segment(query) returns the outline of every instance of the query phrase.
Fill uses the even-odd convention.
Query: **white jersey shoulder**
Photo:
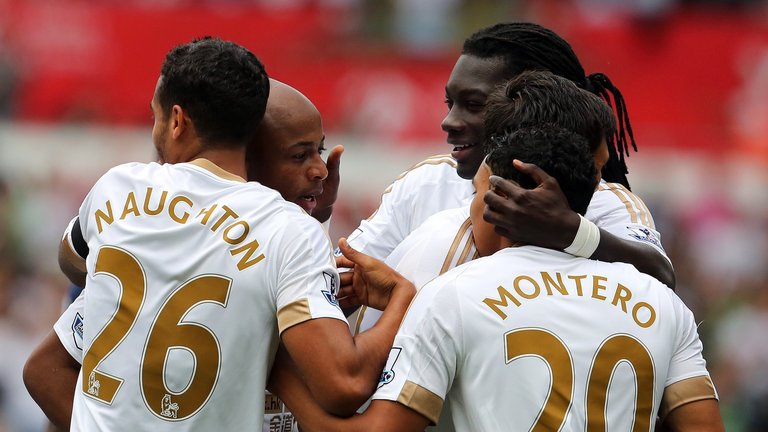
[[[628,265],[587,260],[551,250],[529,246],[505,249],[490,257],[481,258],[450,271],[420,289],[403,322],[392,349],[386,377],[373,398],[399,401],[436,423],[445,401],[450,409],[457,430],[530,430],[534,425],[552,430],[583,431],[588,421],[595,426],[611,424],[611,429],[630,430],[634,420],[641,430],[650,430],[657,416],[690,401],[718,397],[706,369],[693,315],[670,289]]]
[[[416,286],[417,290],[434,278],[456,266],[469,261],[477,257],[477,251],[474,243],[469,216],[469,206],[463,206],[458,208],[442,211],[432,216],[405,238],[392,252],[384,262],[397,271]],[[374,326],[381,315],[381,311],[363,306],[358,314],[354,330],[355,334],[365,331]]]
[[[651,213],[643,201],[635,194],[619,183],[611,183],[601,180],[587,210],[585,217],[601,228],[623,239],[649,244],[664,256],[668,258],[661,242],[661,235],[657,230]]]
[[[378,259],[385,259],[400,242],[432,215],[440,211],[465,205],[475,191],[470,180],[461,179],[456,172],[456,161],[449,155],[438,155],[426,159],[403,173],[384,191],[379,207],[369,219],[362,221],[360,225],[348,238],[351,246]]]
[[[97,182],[81,205],[79,220],[90,252],[86,262],[88,273],[82,306],[85,324],[82,337],[83,365],[73,410],[73,430],[132,430],[246,430],[262,422],[267,373],[277,346],[278,332],[309,319],[327,317],[345,320],[335,300],[338,280],[329,241],[319,224],[294,204],[286,202],[275,191],[254,183],[246,183],[205,160],[182,164],[127,164],[112,169]]]

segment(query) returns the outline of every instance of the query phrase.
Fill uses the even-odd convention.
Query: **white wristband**
[[[575,256],[587,258],[591,257],[599,245],[600,239],[600,233],[599,229],[594,223],[579,215],[580,219],[579,227],[575,237],[571,245],[564,249],[565,252]]]

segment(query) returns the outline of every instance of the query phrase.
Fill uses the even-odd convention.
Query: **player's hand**
[[[311,215],[320,222],[323,223],[331,217],[333,206],[337,198],[338,190],[340,182],[340,177],[339,173],[341,157],[345,148],[341,145],[337,145],[330,150],[326,162],[326,167],[328,174],[326,178],[323,182],[323,191],[320,195],[316,197],[317,203],[315,208]]]
[[[494,225],[497,233],[515,241],[560,250],[569,246],[575,237],[580,221],[578,214],[571,209],[557,181],[536,165],[515,160],[513,164],[517,170],[531,177],[538,186],[531,190],[525,189],[512,182],[496,176],[491,176],[489,180],[492,189],[483,195],[486,205],[483,215],[485,221]]]
[[[399,287],[414,287],[398,273],[383,262],[367,255],[352,248],[345,238],[341,238],[338,243],[343,256],[337,258],[337,265],[353,269],[347,275],[351,274],[351,282],[341,286],[338,297],[341,307],[345,308],[358,305],[364,305],[381,310],[385,309],[394,291]]]

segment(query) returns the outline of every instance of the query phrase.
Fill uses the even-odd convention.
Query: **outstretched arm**
[[[287,329],[282,334],[282,341],[301,374],[305,379],[310,392],[324,410],[337,415],[350,415],[371,396],[387,358],[399,325],[415,293],[414,285],[380,261],[352,249],[343,238],[338,244],[347,261],[344,265],[353,269],[353,296],[369,306],[385,311],[375,327],[353,338],[345,321],[323,318],[305,321]]]
[[[535,165],[515,161],[515,167],[535,180],[539,186],[531,190],[525,189],[514,183],[496,176],[490,178],[492,189],[483,196],[486,204],[484,219],[488,222],[494,224],[498,233],[513,240],[529,244],[560,250],[567,248],[575,238],[580,222],[579,215],[571,209],[557,181]],[[589,258],[612,262],[622,262],[634,265],[637,269],[654,277],[674,289],[675,285],[675,276],[670,261],[650,245],[620,238],[600,228],[600,240],[596,250]]]
[[[329,153],[326,162],[326,166],[328,173],[327,177],[323,182],[323,192],[317,198],[317,205],[312,213],[312,217],[316,219],[322,224],[329,220],[332,214],[334,204],[336,200],[340,181],[340,176],[339,172],[341,156],[345,148],[341,145],[336,145]]]
[[[52,330],[30,356],[24,367],[23,378],[27,390],[55,427],[61,430],[69,430],[71,420],[73,400],[81,365],[73,358],[61,343],[56,333]]]

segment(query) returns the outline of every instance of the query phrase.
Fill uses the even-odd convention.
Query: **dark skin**
[[[494,224],[498,233],[506,237],[516,239],[522,242],[548,248],[561,250],[569,246],[576,234],[580,221],[578,214],[571,210],[556,180],[535,165],[517,161],[515,167],[535,180],[538,185],[535,189],[527,190],[509,181],[495,176],[491,178],[492,190],[484,195],[486,206],[483,218],[488,222]],[[675,288],[675,274],[670,262],[649,245],[618,238],[600,228],[600,242],[597,249],[590,258],[610,262],[623,262],[633,264],[637,269],[654,277],[671,288]],[[540,229],[546,225],[549,229]]]
[[[53,426],[53,430],[68,431],[70,425],[74,395],[74,390],[77,386],[80,364],[63,348],[55,332],[51,331],[31,355],[25,365],[23,373],[24,384],[35,401],[47,415]],[[36,372],[41,370],[49,371],[48,375],[42,375]],[[57,395],[57,397],[46,397],[46,395]],[[48,379],[53,376],[57,378]]]
[[[486,221],[497,226],[500,234],[510,239],[538,246],[561,250],[569,246],[575,237],[580,221],[578,215],[570,209],[557,181],[536,167],[529,170],[536,172],[539,187],[533,190],[525,190],[501,178],[493,189],[508,196],[506,197],[491,192],[486,195]],[[473,179],[485,155],[482,144],[485,134],[484,123],[484,107],[489,94],[507,79],[503,60],[496,58],[481,58],[469,55],[461,55],[457,61],[446,85],[446,102],[449,110],[441,125],[442,129],[447,133],[447,143],[453,146],[452,156],[457,160],[457,174],[464,179]],[[600,243],[591,258],[611,262],[623,262],[632,264],[641,271],[654,277],[674,290],[675,276],[671,263],[651,246],[619,238],[601,229]]]

